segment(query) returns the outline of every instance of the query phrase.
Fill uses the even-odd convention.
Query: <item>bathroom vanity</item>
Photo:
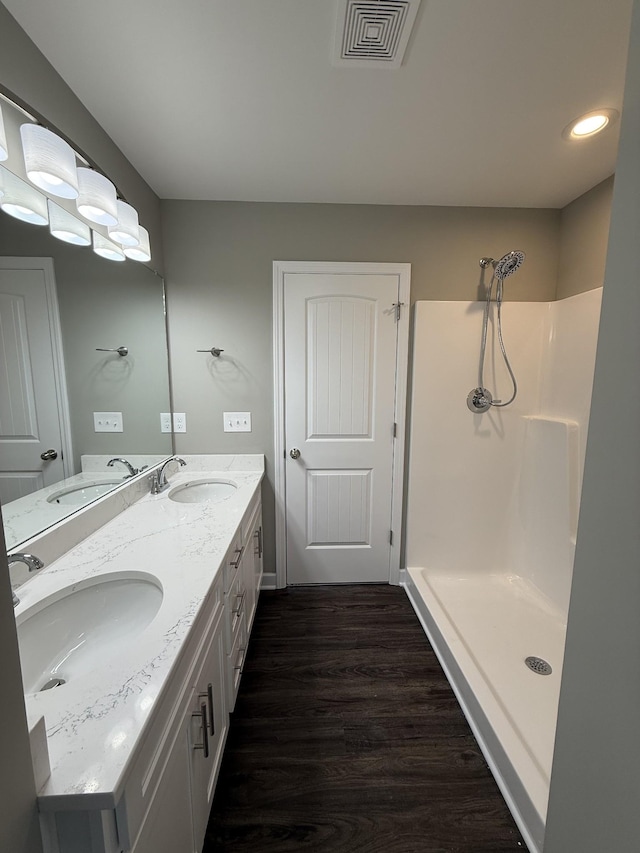
[[[44,715],[51,772],[38,794],[46,853],[183,853],[201,850],[233,707],[235,703],[262,577],[262,536],[260,486],[263,475],[263,456],[186,456],[186,468],[167,468],[169,487],[159,495],[145,494],[18,589],[20,603],[16,610],[25,684],[27,714],[32,723]],[[86,643],[56,657],[56,621],[86,620]],[[64,683],[52,689],[40,690],[52,674]]]

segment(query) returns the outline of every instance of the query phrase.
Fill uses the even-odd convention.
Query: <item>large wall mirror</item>
[[[163,281],[150,266],[129,259],[118,263],[100,257],[89,247],[70,245],[50,235],[49,227],[24,223],[0,210],[0,496],[8,550],[15,550],[23,542],[122,483],[132,472],[122,461],[107,465],[112,458],[124,458],[135,470],[172,454],[172,434],[161,429],[161,413],[170,412],[169,380]],[[19,143],[19,125],[26,120],[19,110],[0,100],[10,149],[8,158],[0,166],[19,176],[24,170]]]

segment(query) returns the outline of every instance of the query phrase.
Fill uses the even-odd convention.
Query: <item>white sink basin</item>
[[[196,503],[205,502],[214,503],[222,501],[230,497],[237,490],[237,485],[233,482],[216,479],[214,480],[203,480],[191,481],[177,486],[168,493],[168,497],[172,500],[184,503]]]
[[[25,694],[38,692],[48,684],[58,686],[57,682],[65,683],[86,674],[109,659],[125,653],[135,639],[152,621],[161,604],[163,596],[162,585],[154,576],[140,572],[120,572],[89,579],[65,588],[35,604],[17,617],[17,629]]]
[[[92,483],[78,484],[56,491],[47,497],[47,502],[52,503],[68,505],[84,504],[99,497],[113,489],[114,486],[123,483],[123,478],[113,478],[109,479],[103,479],[98,482]]]

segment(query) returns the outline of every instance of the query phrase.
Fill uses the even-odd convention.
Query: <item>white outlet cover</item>
[[[172,433],[172,425],[171,412],[167,413],[160,413],[160,425],[161,433]]]
[[[123,432],[123,416],[121,412],[93,412],[94,422],[94,432]]]
[[[186,433],[186,413],[173,412],[173,429],[174,433]]]

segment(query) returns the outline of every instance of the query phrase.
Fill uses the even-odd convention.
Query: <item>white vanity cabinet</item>
[[[175,647],[171,638],[174,628],[182,630],[178,622],[170,622],[162,639],[173,650],[169,658],[160,646],[134,687],[131,676],[119,692],[135,697],[121,717],[112,716],[104,745],[122,744],[131,751],[112,784],[95,793],[81,793],[56,797],[46,794],[39,796],[45,853],[201,853],[229,725],[229,715],[235,704],[262,576],[262,538],[260,493],[256,489],[245,505],[239,526],[225,544],[231,543],[221,564],[219,555],[211,565],[210,586],[206,586],[209,568],[201,562],[198,567],[200,583],[204,577],[204,592],[194,605],[179,586],[190,626],[184,637]],[[149,687],[156,662],[171,666],[148,711],[144,703],[155,694]],[[148,715],[144,726],[130,745],[127,741],[131,717],[137,713]],[[181,585],[188,576],[188,560],[177,572]],[[163,550],[168,551],[177,537],[169,535]],[[104,746],[93,751],[100,761],[105,757]],[[176,582],[167,575],[167,587]]]

